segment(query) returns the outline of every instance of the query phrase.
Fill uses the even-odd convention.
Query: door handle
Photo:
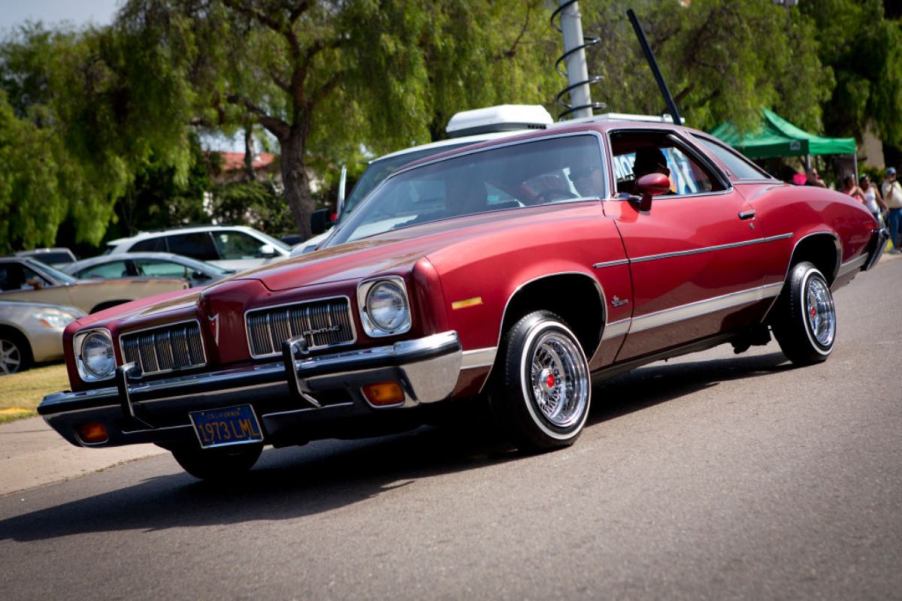
[[[739,219],[744,220],[750,219],[755,217],[756,213],[755,209],[744,210],[739,212],[738,215]]]

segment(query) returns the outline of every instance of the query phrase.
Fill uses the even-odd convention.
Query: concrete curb
[[[39,417],[33,417],[0,425],[0,496],[10,494],[46,484],[67,480],[98,471],[123,463],[167,452],[163,449],[147,444],[101,449],[91,449],[75,447],[62,438]]]

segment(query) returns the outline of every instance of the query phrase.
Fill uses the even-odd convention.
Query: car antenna
[[[675,124],[679,126],[682,125],[682,119],[677,108],[674,100],[663,78],[652,50],[648,43],[645,35],[633,9],[628,9],[627,14],[641,46],[646,59],[651,69],[657,84],[664,98],[666,104]]]

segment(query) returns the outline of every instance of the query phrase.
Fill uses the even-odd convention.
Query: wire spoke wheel
[[[832,344],[836,330],[836,317],[833,299],[825,281],[818,277],[808,277],[805,295],[806,299],[805,312],[809,330],[817,342],[824,347],[828,347]]]
[[[589,413],[591,400],[591,382],[588,362],[578,338],[562,319],[549,311],[538,310],[523,316],[505,334],[501,355],[502,369],[494,382],[490,398],[496,417],[512,441],[523,451],[543,451],[572,445],[581,434]]]
[[[530,381],[532,385],[532,395],[541,414],[550,424],[559,428],[569,428],[581,418],[588,402],[588,374],[584,366],[581,352],[571,340],[555,332],[545,332],[535,344],[530,364]]]

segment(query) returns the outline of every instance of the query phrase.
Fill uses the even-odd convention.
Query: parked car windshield
[[[74,277],[31,258],[25,259],[25,263],[36,272],[46,278],[53,281],[53,283],[57,285],[62,284],[71,284],[77,281]]]
[[[572,135],[480,150],[405,170],[389,178],[369,195],[329,241],[331,246],[410,226],[484,212],[579,200],[602,198],[604,194],[603,163],[598,139],[592,135]]]

